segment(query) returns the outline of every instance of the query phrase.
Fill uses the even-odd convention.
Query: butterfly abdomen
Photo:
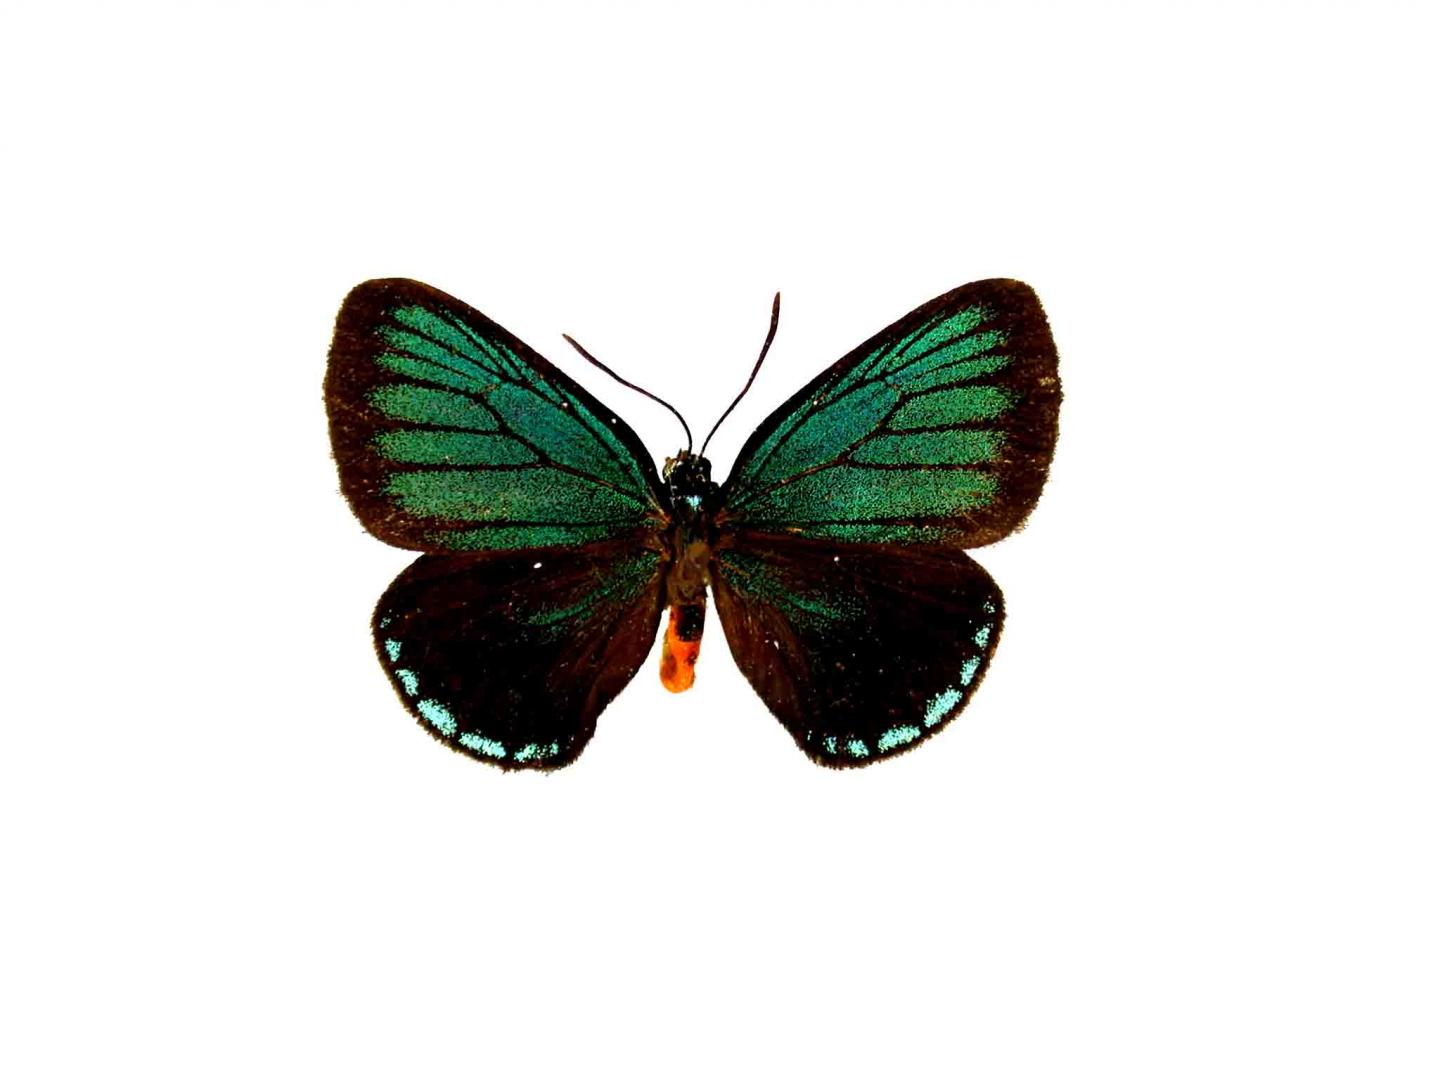
[[[697,602],[672,605],[662,648],[661,669],[661,680],[666,689],[676,693],[689,689],[694,683],[694,670],[700,647],[705,615],[705,600],[703,594]]]

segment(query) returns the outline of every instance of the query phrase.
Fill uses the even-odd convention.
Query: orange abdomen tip
[[[662,648],[660,674],[662,685],[672,692],[678,693],[689,689],[694,683],[694,669],[699,653],[704,617],[704,604],[672,605]]]

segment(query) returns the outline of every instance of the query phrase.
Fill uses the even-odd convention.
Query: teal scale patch
[[[468,732],[460,735],[458,740],[460,744],[479,753],[495,758],[504,758],[508,755],[503,744],[499,742],[476,733]]]
[[[931,699],[927,707],[923,721],[926,727],[932,727],[938,724],[960,703],[962,695],[960,690],[954,687],[949,687]]]
[[[553,741],[545,745],[529,743],[517,750],[513,759],[518,762],[543,761],[558,756],[560,752],[560,748],[558,742]]]
[[[453,716],[445,706],[431,699],[422,699],[416,702],[416,709],[436,730],[447,736],[453,736],[457,729],[457,724]]]
[[[877,741],[877,746],[880,751],[885,752],[918,739],[922,733],[920,728],[910,725],[903,725],[890,728],[880,735]]]
[[[406,694],[413,697],[418,693],[418,676],[411,670],[402,668],[395,671],[396,678],[400,681]]]

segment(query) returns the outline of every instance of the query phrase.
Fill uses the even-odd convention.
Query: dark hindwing
[[[378,654],[403,702],[429,732],[452,748],[503,768],[554,769],[574,761],[593,734],[597,716],[633,676],[653,645],[661,607],[661,555],[637,537],[571,550],[421,556],[394,581],[376,608],[373,625]]]
[[[390,279],[365,282],[349,293],[338,316],[325,385],[331,435],[344,493],[363,526],[388,544],[425,551],[515,550],[538,546],[575,546],[631,534],[639,527],[662,528],[665,500],[650,457],[632,430],[584,389],[504,329],[460,301],[417,281]]]
[[[718,550],[711,567],[717,610],[737,665],[805,753],[818,763],[838,767],[863,765],[908,750],[935,733],[964,708],[995,648],[1003,618],[1002,594],[985,570],[962,553],[943,550],[810,541],[795,538],[743,536]]]
[[[998,279],[965,285],[918,308],[837,362],[773,413],[747,441],[726,484],[719,527],[854,542],[921,544],[968,549],[994,542],[1020,526],[1038,498],[1053,453],[1060,395],[1055,347],[1035,292],[1021,282]]]

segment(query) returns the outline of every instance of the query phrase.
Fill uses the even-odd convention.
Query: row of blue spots
[[[416,701],[416,709],[432,727],[447,737],[454,737],[459,727],[454,717],[444,705],[429,698]],[[503,758],[508,755],[503,744],[477,733],[467,732],[459,735],[458,742],[465,747],[490,757]]]
[[[922,735],[921,729],[912,725],[898,725],[883,732],[876,740],[876,748],[879,753],[883,754],[914,741]],[[851,758],[860,759],[869,758],[871,751],[865,740],[858,738],[850,738],[843,745],[843,753]],[[833,737],[827,737],[827,750],[834,754],[837,748],[837,740]]]
[[[947,687],[928,702],[923,719],[925,728],[934,727],[943,721],[961,701],[964,689],[970,686],[979,671],[983,657],[975,656],[966,660],[962,665],[957,678],[958,686]],[[876,748],[882,754],[913,742],[923,735],[922,729],[914,725],[898,725],[884,731],[876,740]],[[870,757],[870,748],[864,740],[850,737],[842,746],[837,736],[827,734],[822,741],[825,753],[834,756],[845,755],[858,759]],[[983,649],[988,645],[994,630],[994,623],[987,623],[974,632],[973,639],[976,646]],[[993,602],[986,601],[983,609],[992,616],[997,612]],[[816,733],[807,734],[806,741],[811,743]]]
[[[923,720],[926,727],[933,727],[943,721],[961,701],[963,690],[971,684],[979,670],[982,660],[980,656],[968,658],[963,664],[958,675],[958,686],[947,687],[930,700],[926,709]],[[977,643],[983,647],[984,641],[988,641],[990,627],[985,627],[976,634]]]
[[[415,701],[416,711],[434,728],[446,737],[455,737],[459,725],[452,713],[441,703],[433,699],[425,698]],[[458,741],[468,748],[490,757],[503,758],[508,754],[502,743],[479,734],[467,732],[459,735]],[[419,693],[419,681],[415,672],[406,668],[397,668],[394,672],[406,695],[413,698]],[[516,761],[558,755],[558,745],[553,743],[544,748],[532,743],[517,752]],[[386,639],[382,644],[391,662],[398,660],[402,643],[393,639]]]
[[[843,755],[857,759],[863,759],[871,756],[871,750],[866,741],[857,737],[851,737],[842,744],[836,735],[826,735],[821,742],[825,753],[831,756]],[[911,742],[920,737],[922,733],[921,729],[913,725],[898,725],[883,732],[876,741],[876,748],[881,754]],[[807,737],[807,742],[812,741],[815,733],[811,732]]]
[[[458,727],[457,721],[448,709],[442,704],[432,699],[425,698],[417,701],[415,707],[428,723],[446,737],[455,737]],[[458,743],[470,749],[493,758],[503,758],[508,755],[503,743],[472,732],[459,734]],[[396,672],[401,675],[412,674],[408,672]]]

